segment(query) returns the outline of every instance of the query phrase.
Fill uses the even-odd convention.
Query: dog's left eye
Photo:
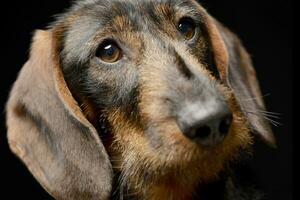
[[[99,46],[98,50],[97,48],[96,56],[102,60],[103,61],[108,63],[112,63],[116,62],[122,58],[122,51],[118,45],[114,42],[110,41],[106,42],[105,42]]]
[[[192,19],[188,18],[183,18],[179,21],[178,25],[178,29],[184,36],[186,40],[190,40],[195,36],[196,32],[196,25]]]

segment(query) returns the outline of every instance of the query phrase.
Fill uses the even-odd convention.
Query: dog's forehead
[[[125,4],[129,5],[140,6],[144,7],[146,5],[155,5],[164,4],[173,5],[185,3],[189,3],[193,1],[194,0],[141,0],[143,1],[139,0],[83,0],[75,2],[77,3],[74,5],[78,7],[89,5],[100,5],[108,7],[111,7],[112,5],[116,5],[118,4],[124,6]]]
[[[121,16],[130,20],[144,21],[147,20],[156,20],[156,15],[165,15],[164,11],[174,11],[174,12],[178,9],[184,10],[185,8],[188,13],[188,10],[192,8],[196,3],[192,0],[142,0],[144,1],[138,0],[87,0],[77,4],[75,7],[76,8],[82,9],[83,13],[85,11],[91,17],[97,18],[101,18],[102,23],[113,19],[117,16]],[[142,20],[137,20],[137,18],[144,19]]]

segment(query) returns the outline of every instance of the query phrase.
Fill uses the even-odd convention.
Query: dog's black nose
[[[189,106],[183,110],[181,114],[178,118],[178,124],[181,130],[187,137],[205,147],[210,147],[216,145],[224,140],[229,131],[231,125],[232,119],[232,114],[226,104],[222,102],[222,104],[215,105],[209,108],[193,105]]]

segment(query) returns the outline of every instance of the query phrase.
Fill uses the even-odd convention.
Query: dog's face
[[[178,200],[190,197],[197,185],[215,179],[228,162],[236,157],[239,149],[247,147],[251,143],[250,128],[262,130],[262,120],[247,115],[247,105],[240,99],[259,94],[259,89],[250,87],[251,79],[248,75],[250,69],[236,70],[231,71],[229,66],[248,65],[248,57],[235,37],[213,19],[207,13],[195,0],[155,0],[139,1],[105,0],[103,1],[85,1],[77,3],[73,8],[54,24],[52,29],[54,50],[57,59],[69,89],[79,105],[85,118],[95,127],[108,154],[113,168],[120,174],[119,180],[121,186],[131,190],[142,198],[164,199],[171,192],[174,196],[179,189]],[[262,102],[258,102],[253,98],[253,104],[263,106]],[[239,86],[240,80],[248,83]],[[236,58],[229,58],[235,54]]]
[[[191,1],[175,0],[177,1],[101,1],[96,4],[88,4],[74,13],[73,20],[64,33],[61,54],[62,68],[69,86],[77,96],[85,98],[80,103],[83,107],[91,107],[95,113],[92,120],[95,124],[106,122],[105,126],[109,127],[109,136],[101,135],[112,143],[103,141],[113,160],[113,166],[121,171],[122,180],[135,187],[145,187],[149,184],[168,184],[170,177],[176,177],[178,183],[187,188],[189,185],[215,178],[224,165],[224,162],[231,158],[239,147],[244,146],[250,142],[247,125],[240,112],[236,107],[230,89],[222,82],[213,57],[213,51],[205,22],[206,14],[196,2]]]

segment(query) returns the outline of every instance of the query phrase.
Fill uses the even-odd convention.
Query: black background
[[[292,200],[292,132],[292,39],[292,0],[242,0],[238,1],[230,0],[223,1],[217,0],[201,0],[204,7],[220,21],[229,27],[240,36],[251,55],[259,77],[267,106],[269,111],[280,113],[280,120],[281,126],[273,128],[278,142],[278,149],[274,150],[266,146],[260,141],[255,144],[254,157],[251,164],[261,184],[267,192],[270,200]],[[6,141],[6,134],[4,114],[4,107],[10,87],[16,78],[17,74],[28,55],[28,51],[33,30],[43,28],[53,20],[53,15],[64,11],[70,5],[69,1],[57,0],[46,1],[38,0],[28,0],[24,1],[11,1],[6,5],[1,5],[1,33],[2,45],[1,50],[0,109],[1,113],[0,119],[0,199],[41,199],[50,199],[19,160],[9,151]]]

